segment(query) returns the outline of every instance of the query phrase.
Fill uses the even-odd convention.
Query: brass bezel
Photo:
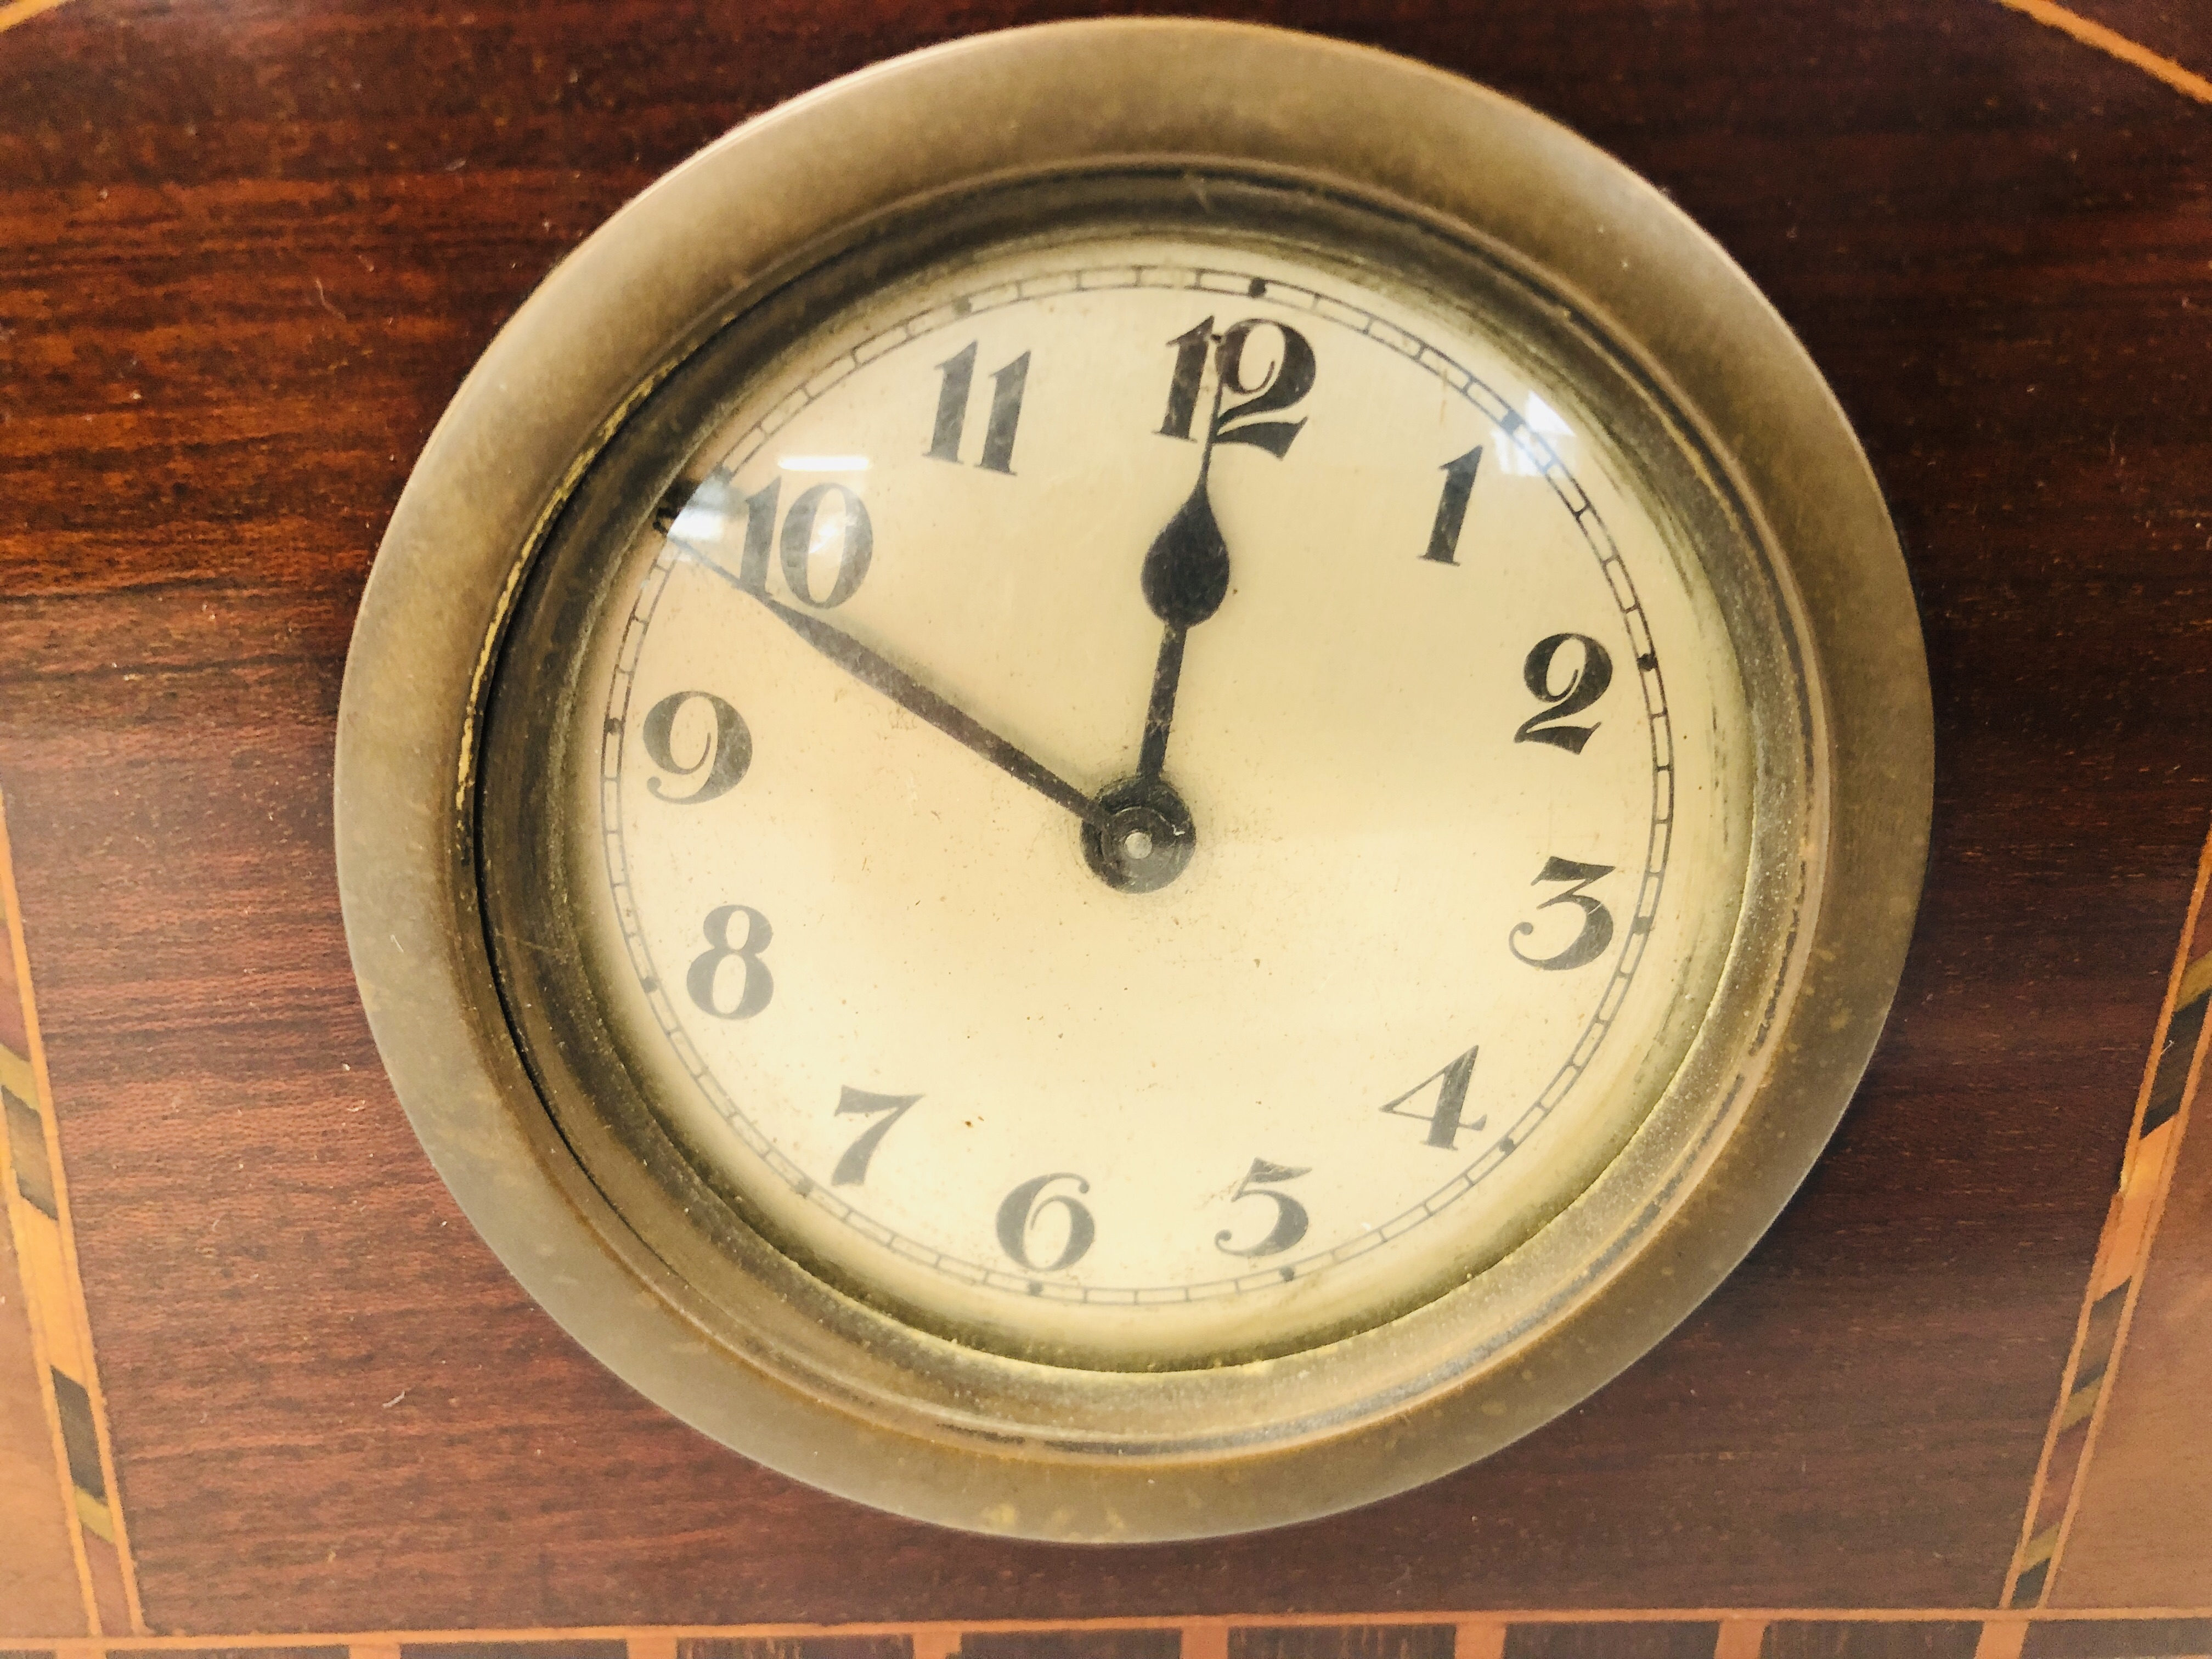
[[[1866,461],[1813,365],[1741,272],[1677,211],[1616,163],[1517,104],[1400,58],[1266,28],[1182,21],[1107,21],[1014,31],[920,53],[837,82],[739,129],[658,183],[576,251],[495,339],[434,433],[396,511],[362,603],[341,708],[337,799],[341,890],[357,975],[386,1066],[442,1176],[524,1285],[606,1364],[688,1421],[766,1463],[868,1503],[948,1524],[1042,1538],[1132,1540],[1206,1534],[1299,1520],[1401,1490],[1495,1449],[1583,1397],[1665,1334],[1751,1246],[1818,1155],[1865,1064],[1902,966],[1924,857],[1932,753],[1924,658],[1902,559]],[[1402,216],[1525,275],[1601,340],[1701,447],[1751,546],[1764,551],[1784,648],[1745,670],[1754,706],[1774,713],[1760,745],[1763,834],[1735,977],[1653,1122],[1593,1187],[1613,1218],[1578,1238],[1549,1228],[1497,1269],[1331,1346],[1209,1370],[1114,1372],[1036,1364],[943,1340],[837,1292],[738,1224],[714,1236],[672,1224],[661,1177],[590,1150],[571,1112],[557,1124],[520,1054],[495,981],[478,883],[477,765],[495,665],[530,565],[586,471],[644,397],[733,318],[903,215],[1027,181],[1120,169],[1269,179]]]

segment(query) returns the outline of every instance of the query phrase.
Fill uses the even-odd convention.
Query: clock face
[[[1003,246],[895,285],[799,331],[731,394],[653,514],[605,557],[616,573],[583,639],[561,782],[570,889],[597,997],[656,1115],[696,1166],[780,1247],[848,1292],[974,1345],[1091,1367],[1176,1368],[1294,1350],[1384,1321],[1501,1260],[1571,1206],[1652,1109],[1705,1017],[1742,913],[1754,764],[1741,673],[1692,536],[1571,375],[1498,319],[1346,260],[1275,242],[1120,233]]]

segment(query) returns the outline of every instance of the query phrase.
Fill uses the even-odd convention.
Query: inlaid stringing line
[[[1452,1659],[1501,1659],[1512,1629],[1565,1625],[1597,1630],[1660,1624],[1711,1624],[1716,1632],[1711,1659],[1758,1659],[1771,1630],[1794,1625],[1840,1626],[1979,1625],[1973,1659],[2017,1659],[2034,1626],[2104,1626],[2136,1638],[2142,1621],[2212,1623],[2212,1606],[2050,1610],[2027,1616],[1980,1608],[1584,1608],[1459,1612],[1440,1611],[1036,1620],[886,1621],[829,1626],[799,1624],[625,1626],[457,1629],[344,1632],[205,1633],[187,1636],[40,1639],[31,1644],[58,1659],[96,1659],[107,1653],[187,1654],[210,1650],[343,1649],[349,1659],[400,1659],[417,1644],[545,1644],[548,1659],[559,1659],[558,1646],[589,1641],[625,1643],[629,1659],[678,1659],[684,1641],[710,1639],[784,1643],[886,1637],[907,1640],[913,1659],[955,1659],[967,1634],[1097,1635],[1124,1632],[1171,1631],[1178,1635],[1178,1659],[1226,1659],[1243,1632],[1301,1629],[1371,1635],[1383,1630],[1447,1627],[1453,1632]]]
[[[2162,1009],[2136,1100],[2121,1171],[2092,1267],[2072,1344],[2000,1601],[2009,1609],[2042,1608],[2048,1603],[2101,1425],[2198,1079],[2208,1007],[2212,1007],[2212,940],[2200,939],[2208,884],[2212,884],[2212,838],[2203,853]]]
[[[89,1631],[96,1637],[106,1631],[99,1585],[119,1577],[129,1630],[143,1635],[146,1629],[122,1510],[105,1404],[94,1361],[46,1056],[34,1007],[24,927],[4,818],[0,807],[0,908],[4,908],[13,993],[20,1014],[26,1053],[0,1041],[0,1194],[4,1195],[31,1329],[40,1394],[51,1426],[69,1530]]]
[[[2081,43],[2142,70],[2197,101],[2212,104],[2212,82],[2171,59],[2154,52],[2101,24],[2094,21],[2048,0],[1997,0],[1997,3],[2064,33]]]

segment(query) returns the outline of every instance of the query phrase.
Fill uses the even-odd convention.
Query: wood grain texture
[[[1981,0],[1286,1],[1224,10],[1370,41],[1476,76],[1577,128],[1668,190],[1765,287],[1838,389],[1891,497],[1923,606],[1937,704],[1938,802],[1929,891],[1895,1019],[1838,1139],[1771,1237],[1672,1340],[1580,1409],[1483,1466],[1367,1511],[1255,1539],[1096,1553],[962,1537],[860,1510],[748,1465],[649,1407],[576,1349],[506,1278],[430,1173],[378,1068],[347,971],[328,844],[331,725],[354,602],[408,465],[470,362],[549,265],[625,198],[730,124],[841,71],[938,39],[1079,9],[1006,0],[508,1],[435,9],[412,0],[80,0],[0,35],[0,750],[91,1310],[148,1620],[155,1630],[310,1630],[1549,1606],[1989,1606],[2001,1588],[2099,1233],[2211,799],[2212,605],[2212,123],[2164,86]]]

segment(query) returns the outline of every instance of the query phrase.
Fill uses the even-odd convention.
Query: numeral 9
[[[733,706],[710,693],[689,690],[674,693],[654,704],[642,720],[639,735],[653,764],[680,777],[701,779],[696,787],[687,794],[671,793],[658,777],[647,780],[648,792],[671,804],[702,804],[727,792],[744,776],[753,754],[749,728]],[[713,719],[712,733],[702,733],[703,743],[696,759],[688,763],[678,760],[674,744],[677,723],[687,703],[702,703]]]

